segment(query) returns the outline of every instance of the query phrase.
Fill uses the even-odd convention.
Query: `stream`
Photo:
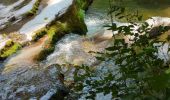
[[[81,65],[83,64],[91,66],[99,66],[99,70],[103,70],[103,73],[107,72],[107,70],[115,70],[110,67],[115,65],[111,62],[100,63],[95,57],[95,55],[88,53],[91,51],[100,52],[104,52],[105,48],[109,46],[112,40],[113,33],[102,26],[110,24],[110,20],[107,14],[107,10],[109,6],[107,0],[95,0],[94,2],[87,12],[85,18],[85,22],[88,28],[88,32],[86,36],[82,36],[71,33],[65,36],[59,41],[56,43],[54,52],[47,57],[47,59],[41,62],[34,62],[32,58],[39,52],[40,52],[44,43],[43,41],[47,39],[47,37],[41,39],[36,43],[28,47],[26,47],[16,53],[0,64],[0,99],[5,100],[6,98],[11,99],[20,99],[21,98],[33,100],[39,99],[42,100],[46,100],[50,98],[54,94],[58,88],[62,88],[63,86],[62,82],[58,77],[60,73],[64,73],[66,77],[66,81],[72,81],[74,68],[65,66],[60,67],[58,66],[54,66],[54,64],[61,64],[59,65],[66,64]],[[27,22],[19,29],[19,33],[26,35],[26,40],[30,40],[33,33],[38,29],[40,29],[46,25],[55,18],[56,11],[51,9],[57,9],[57,12],[61,10],[64,11],[67,6],[71,4],[72,0],[66,0],[69,2],[63,2],[63,0],[46,0],[50,2],[48,2],[46,7],[41,11],[39,15]],[[22,9],[16,11],[10,10],[15,6],[20,4],[25,0],[14,0],[10,2],[10,0],[0,0],[0,29],[1,28],[5,27],[5,23],[10,19],[9,16],[14,15],[18,18],[14,23],[16,23],[22,19],[20,15],[24,13],[23,11],[28,11],[32,5],[35,1],[33,0],[26,4]],[[134,0],[128,0],[124,5],[132,9],[137,8],[131,5],[141,5],[137,7],[140,12],[144,14],[144,20],[154,16],[170,17],[170,3],[165,6],[166,7],[159,6],[159,8],[149,7],[142,4],[138,2],[134,2]],[[0,34],[0,48],[4,46],[6,42],[9,38]],[[96,100],[103,100],[108,98],[104,98],[106,97],[101,98],[101,94],[95,98],[99,98]],[[170,20],[166,19],[165,21],[161,20],[159,23],[163,23]],[[107,69],[103,69],[105,65],[109,67]],[[57,5],[62,5],[60,7]],[[6,13],[1,13],[2,11]],[[45,14],[48,12],[50,14]]]

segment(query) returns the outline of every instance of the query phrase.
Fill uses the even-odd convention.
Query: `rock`
[[[10,18],[9,21],[12,22],[16,21],[16,17],[14,16]]]
[[[58,87],[57,92],[54,94],[52,96],[49,100],[63,100],[65,99],[63,98],[69,94],[69,90],[64,84],[64,74],[60,73],[56,75],[58,76],[55,78],[61,82],[60,86],[61,85],[62,86]],[[56,68],[61,71],[60,66],[58,64],[54,64],[50,66],[49,65],[48,70],[50,67],[50,69],[49,71],[51,75],[55,73],[57,71],[55,70]]]
[[[150,33],[150,37],[154,38],[155,37],[159,35],[161,35],[161,31],[160,31],[159,27],[155,27],[151,29],[149,33]]]
[[[15,68],[16,69],[7,73],[3,72],[1,75],[0,79],[3,79],[0,84],[0,100],[12,99],[14,100],[19,99],[23,100],[27,100],[31,98],[40,98],[44,96],[47,97],[43,94],[49,95],[49,90],[53,90],[53,92],[50,92],[50,95],[57,94],[58,96],[58,94],[62,97],[63,97],[69,93],[69,89],[65,87],[64,82],[64,76],[60,71],[60,66],[56,64],[55,64],[48,66],[41,64],[43,65],[33,65],[27,66],[21,65],[20,67],[17,65],[15,65],[11,66]],[[58,99],[61,100],[63,99]]]
[[[170,26],[156,26],[158,27],[154,27],[150,30],[149,34],[150,32],[150,37],[153,38],[162,34],[163,33],[164,33],[170,30]]]

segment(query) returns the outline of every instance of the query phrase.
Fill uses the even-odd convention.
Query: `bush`
[[[92,70],[91,67],[93,66],[78,66],[74,76],[75,83],[75,87],[73,89],[77,95],[81,96],[84,95],[88,99],[95,99],[95,96],[99,93],[104,93],[104,95],[112,93],[112,99],[119,98],[122,100],[170,100],[169,92],[170,94],[170,73],[169,64],[166,60],[158,58],[158,50],[159,46],[155,46],[155,44],[161,44],[160,46],[164,45],[166,41],[159,41],[155,38],[151,39],[150,34],[150,29],[148,23],[143,23],[140,27],[134,22],[132,22],[132,19],[128,19],[128,21],[131,21],[131,24],[126,26],[118,26],[114,23],[111,25],[107,25],[108,29],[117,32],[121,33],[125,36],[136,36],[130,40],[129,39],[130,43],[125,42],[124,38],[118,38],[118,40],[114,34],[113,39],[114,37],[113,45],[107,48],[105,53],[97,53],[99,56],[95,58],[104,62],[111,61],[109,62],[114,62],[113,69],[115,66],[118,70],[112,70],[108,71],[101,76],[100,76],[103,70]],[[113,8],[110,13],[113,19],[112,12],[116,17],[127,18],[123,16],[124,12],[123,8],[115,7],[110,7]],[[161,26],[159,30],[160,33],[167,31],[165,27]],[[133,16],[137,19],[141,19],[140,16]],[[134,27],[139,27],[138,29],[134,31]],[[85,88],[89,90],[85,92],[83,91]],[[163,55],[168,55],[168,51],[167,53]]]

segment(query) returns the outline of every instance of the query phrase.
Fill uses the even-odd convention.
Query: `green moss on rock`
[[[39,40],[41,38],[46,34],[47,34],[47,32],[44,28],[42,31],[41,29],[38,33],[37,31],[36,33],[32,38],[33,41],[35,42]]]
[[[56,16],[56,19],[49,24],[44,28],[38,32],[33,37],[33,41],[35,42],[41,38],[47,33],[49,38],[44,47],[44,48],[36,58],[38,60],[42,60],[46,59],[47,56],[54,51],[55,43],[59,40],[66,34],[73,33],[82,35],[86,34],[87,30],[87,29],[86,25],[84,21],[85,11],[92,2],[94,0],[74,0],[73,3],[64,14],[60,16]],[[16,52],[17,50],[21,48],[21,45],[18,43],[14,43],[13,41],[9,41],[1,51],[0,49],[0,60],[4,60],[5,59],[9,56]],[[24,15],[25,17],[30,16],[32,16],[36,14],[38,10],[41,0],[37,0],[34,5],[32,9],[26,14]]]
[[[27,13],[26,12],[26,16],[32,16],[36,14],[38,10],[40,3],[42,0],[36,0],[36,1],[33,6],[31,10]]]
[[[35,59],[39,61],[45,60],[47,56],[53,52],[55,48],[54,48],[57,41],[58,41],[66,34],[73,33],[77,34],[84,35],[87,33],[87,27],[84,21],[85,11],[87,9],[87,5],[91,4],[90,0],[74,0],[74,2],[73,3],[63,15],[59,16],[56,15],[56,19],[46,26],[47,30],[47,33],[49,38],[45,45],[43,50],[40,53]],[[83,3],[83,6],[80,4]]]
[[[45,44],[43,49],[35,59],[35,60],[40,61],[45,60],[48,55],[52,53],[55,49],[55,45],[58,40],[60,40],[60,38],[64,36],[66,33],[67,35],[66,31],[67,29],[64,23],[57,22],[59,23],[57,25],[57,23],[49,28],[47,31],[48,39]]]
[[[0,50],[0,60],[4,60],[8,57],[12,55],[14,53],[19,49],[21,48],[21,45],[18,43],[16,43],[10,40],[10,41],[7,42],[4,48]]]

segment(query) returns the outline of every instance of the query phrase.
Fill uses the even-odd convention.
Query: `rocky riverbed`
[[[17,100],[15,99],[22,100],[46,100],[57,97],[62,99],[69,92],[68,87],[74,83],[73,77],[73,73],[75,69],[74,66],[83,64],[88,65],[103,71],[104,74],[108,70],[115,70],[109,67],[110,66],[114,66],[114,62],[102,62],[98,61],[95,57],[96,55],[88,52],[105,52],[105,48],[109,46],[113,40],[113,35],[112,31],[110,31],[103,27],[106,24],[110,24],[109,17],[105,14],[107,13],[108,3],[102,0],[98,0],[94,1],[91,7],[87,11],[87,9],[92,2],[92,0],[13,0],[13,2],[9,2],[9,0],[2,0],[0,3],[0,71],[0,99],[4,100],[8,99]],[[148,23],[150,27],[157,27],[161,25],[166,26],[170,26],[170,19],[168,15],[160,16],[152,17],[156,15],[148,12],[154,11],[152,10],[141,7],[142,11],[147,12],[146,15],[153,18],[147,18],[146,22]],[[159,48],[159,57],[166,60],[170,57],[167,53],[170,44],[165,44],[165,45]],[[98,94],[96,98],[99,100],[111,98],[111,95],[104,96],[103,94]],[[119,26],[124,25],[128,25],[131,23],[123,23],[115,20],[113,23],[115,23]],[[161,38],[167,37],[169,34],[169,30],[166,35],[162,35]],[[153,30],[153,35],[157,35],[157,31]],[[134,38],[129,36],[130,37],[124,37],[125,39]],[[109,68],[104,68],[104,66],[108,66]],[[131,5],[132,1],[128,3]],[[167,10],[164,9],[163,12]]]

